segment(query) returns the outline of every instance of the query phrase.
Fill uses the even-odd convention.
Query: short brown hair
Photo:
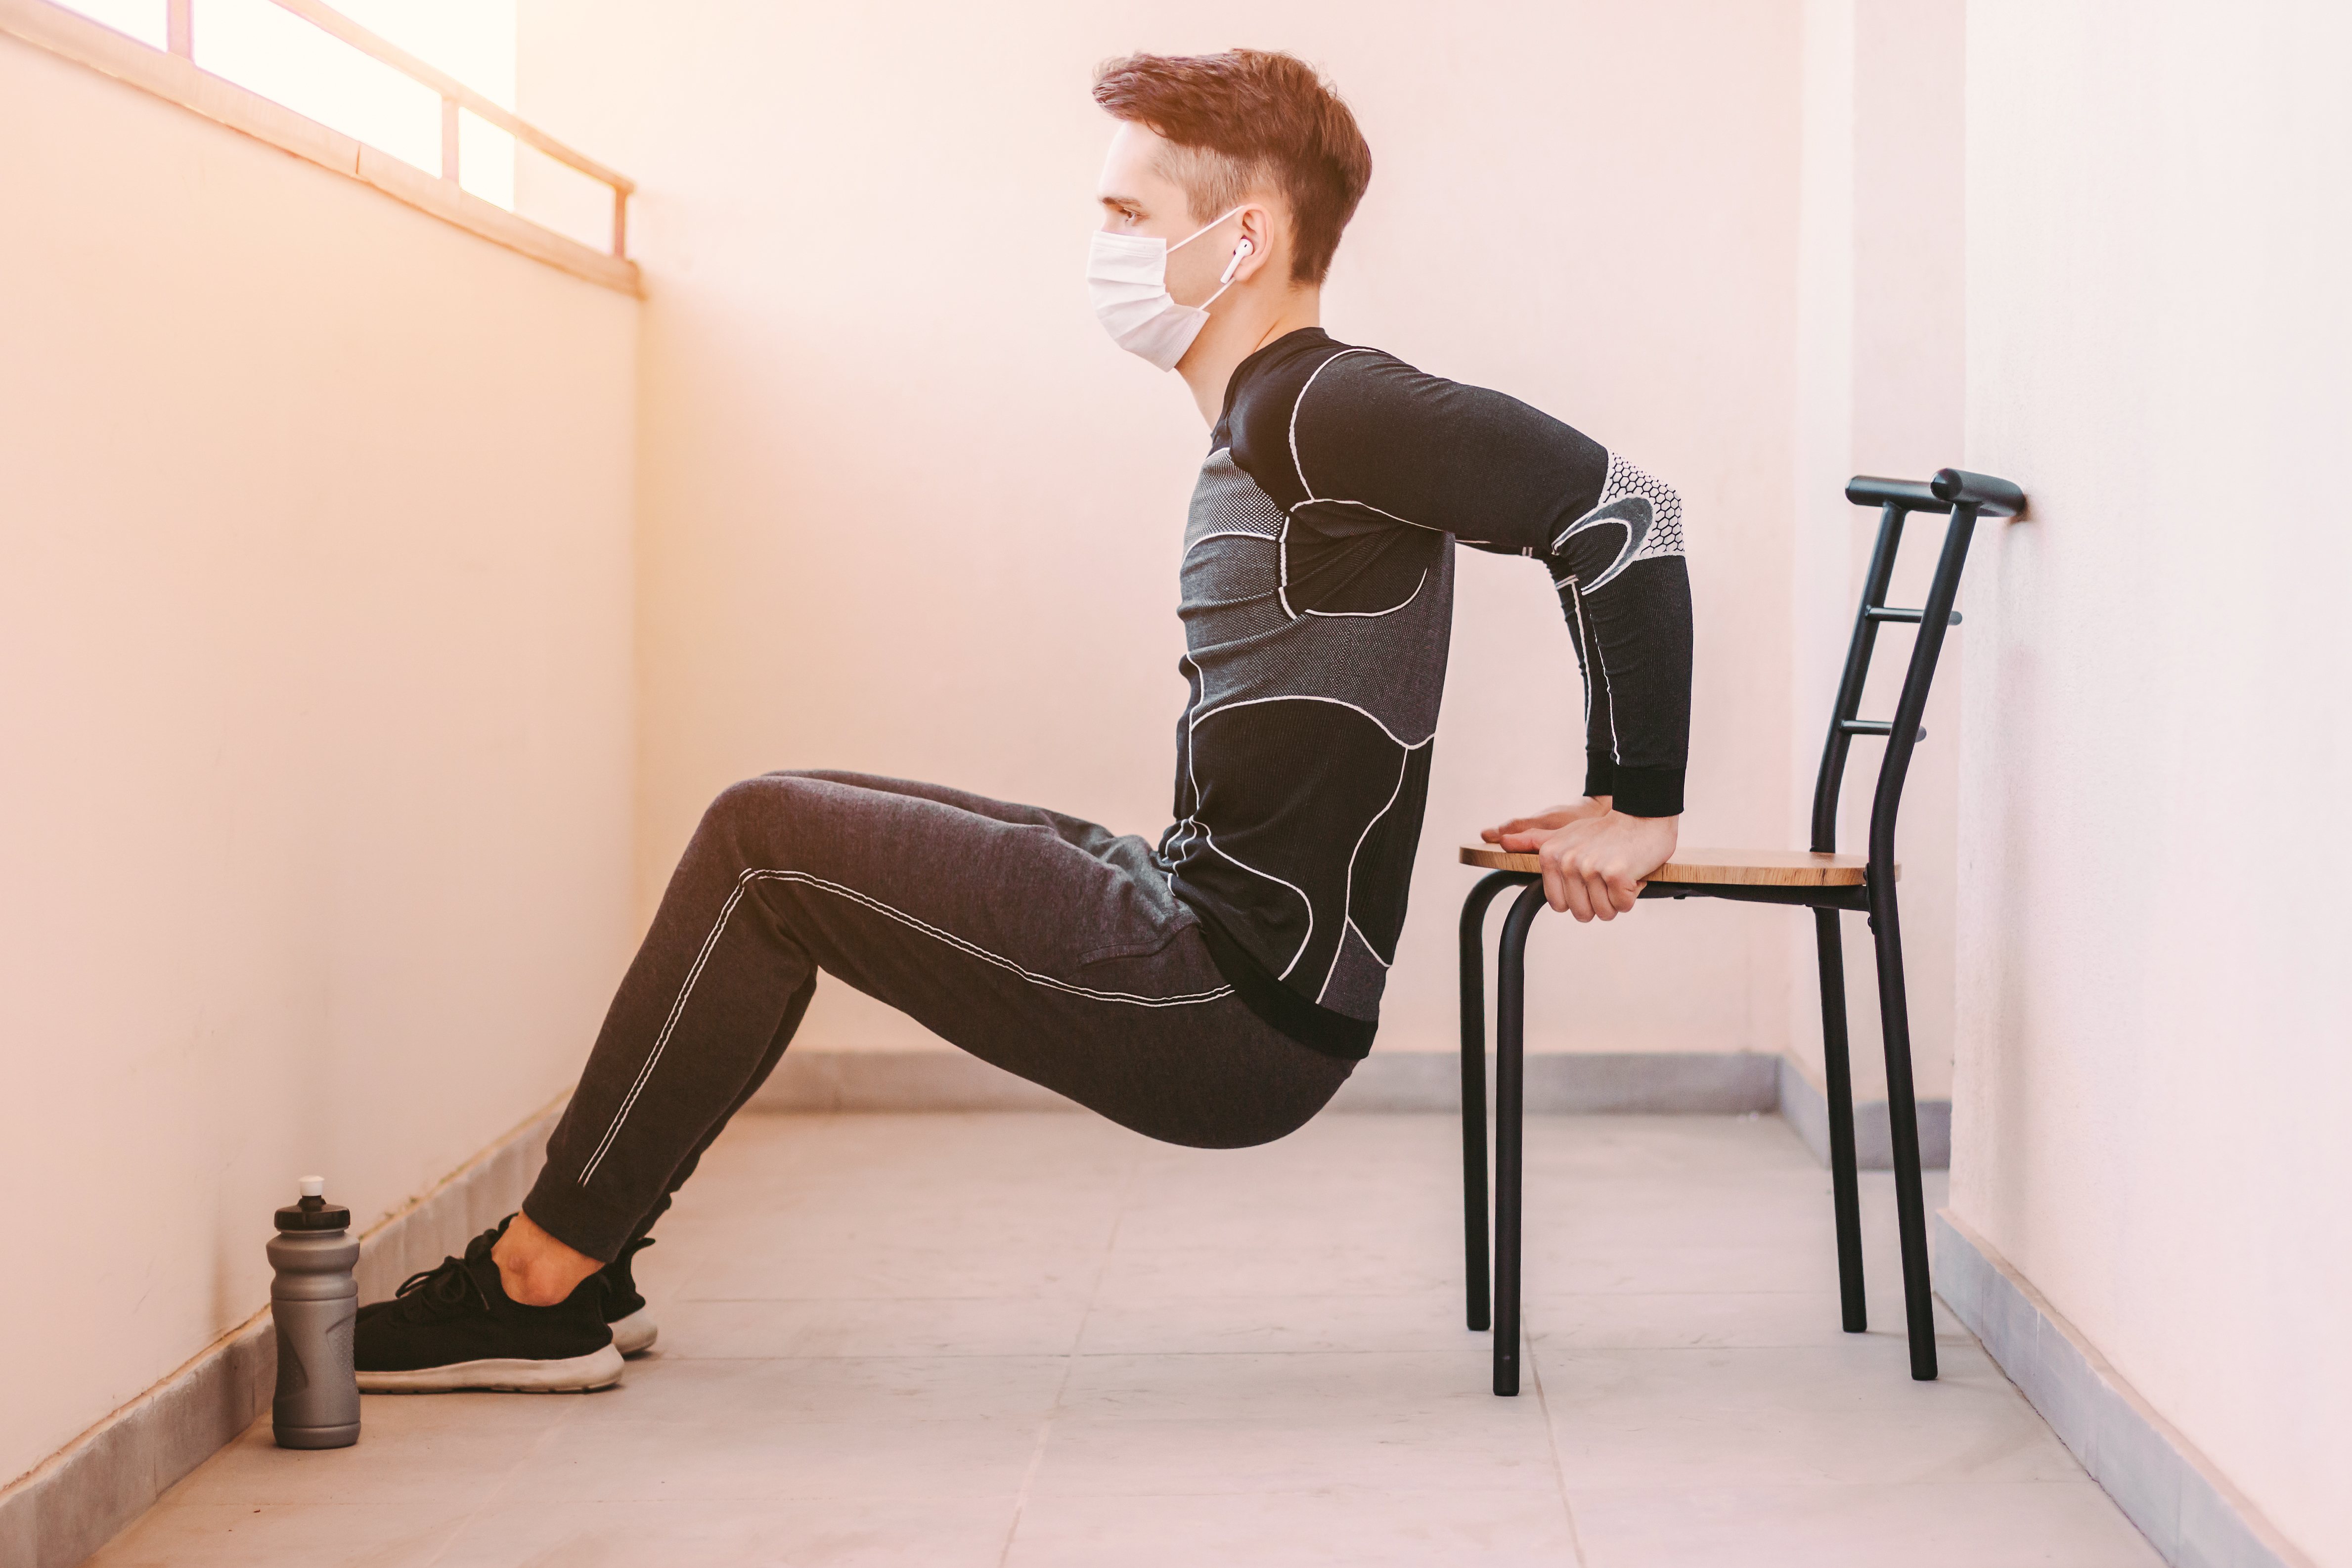
[[[1106,62],[1098,68],[1092,96],[1113,117],[1144,126],[1192,155],[1166,172],[1185,188],[1194,221],[1207,222],[1241,203],[1250,187],[1265,181],[1280,190],[1291,206],[1296,250],[1290,269],[1293,281],[1322,283],[1343,231],[1368,184],[1372,166],[1370,151],[1348,107],[1310,66],[1285,53],[1236,48],[1212,56],[1171,57],[1139,54]]]

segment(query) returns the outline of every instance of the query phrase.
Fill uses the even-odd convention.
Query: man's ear
[[[1234,280],[1247,258],[1254,253],[1255,247],[1250,238],[1244,234],[1237,241],[1236,247],[1218,280],[1221,287]]]
[[[1270,209],[1256,204],[1244,208],[1240,216],[1242,233],[1236,249],[1244,242],[1248,247],[1247,252],[1236,258],[1229,254],[1233,281],[1245,283],[1255,277],[1268,262],[1275,250],[1275,218]]]

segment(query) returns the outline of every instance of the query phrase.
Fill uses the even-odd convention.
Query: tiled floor
[[[642,1268],[664,1332],[618,1390],[587,1396],[371,1396],[359,1447],[328,1454],[276,1450],[266,1421],[184,1481],[94,1561],[102,1565],[796,1564],[1045,1565],[1463,1564],[2156,1565],[2154,1553],[1966,1333],[1944,1317],[1940,1382],[1906,1376],[1888,1179],[1866,1179],[1874,1331],[1837,1331],[1827,1178],[1777,1118],[1538,1118],[1530,1129],[1529,1383],[1517,1400],[1489,1394],[1485,1339],[1461,1327],[1455,1133],[1448,1118],[1337,1114],[1268,1149],[1214,1153],[1160,1147],[1081,1115],[744,1117],[709,1155]]]

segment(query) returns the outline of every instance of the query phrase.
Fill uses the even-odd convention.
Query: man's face
[[[1164,172],[1171,146],[1163,138],[1140,124],[1120,121],[1110,144],[1098,187],[1104,231],[1165,239],[1172,247],[1201,228],[1201,221],[1193,218],[1185,190]],[[1171,250],[1168,259],[1167,289],[1180,304],[1197,305],[1217,291],[1217,281],[1243,232],[1243,219],[1236,216],[1187,247]]]

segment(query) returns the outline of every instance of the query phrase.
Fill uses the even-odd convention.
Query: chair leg
[[[1912,1377],[1920,1381],[1935,1380],[1937,1373],[1930,1273],[1926,1234],[1915,1094],[1907,1026],[1907,1007],[1896,901],[1893,887],[1873,887],[1871,924],[1874,938],[1887,1080],[1888,1106]]]
[[[1814,912],[1817,931],[1828,1125],[1843,1327],[1849,1334],[1866,1331],[1867,1313],[1858,1196],[1847,1013],[1839,911],[1817,908]]]
[[[1522,874],[1497,871],[1479,879],[1465,899],[1460,923],[1461,1102],[1467,1325],[1473,1331],[1486,1331],[1491,1321],[1488,1263],[1486,1118],[1482,946],[1485,917],[1496,894],[1520,879]]]
[[[1516,1395],[1519,1390],[1522,1154],[1524,1068],[1524,958],[1526,940],[1537,911],[1545,906],[1542,885],[1535,881],[1523,890],[1507,917],[1500,941],[1496,1034],[1495,1203],[1496,1230],[1493,1393],[1503,1397]]]

